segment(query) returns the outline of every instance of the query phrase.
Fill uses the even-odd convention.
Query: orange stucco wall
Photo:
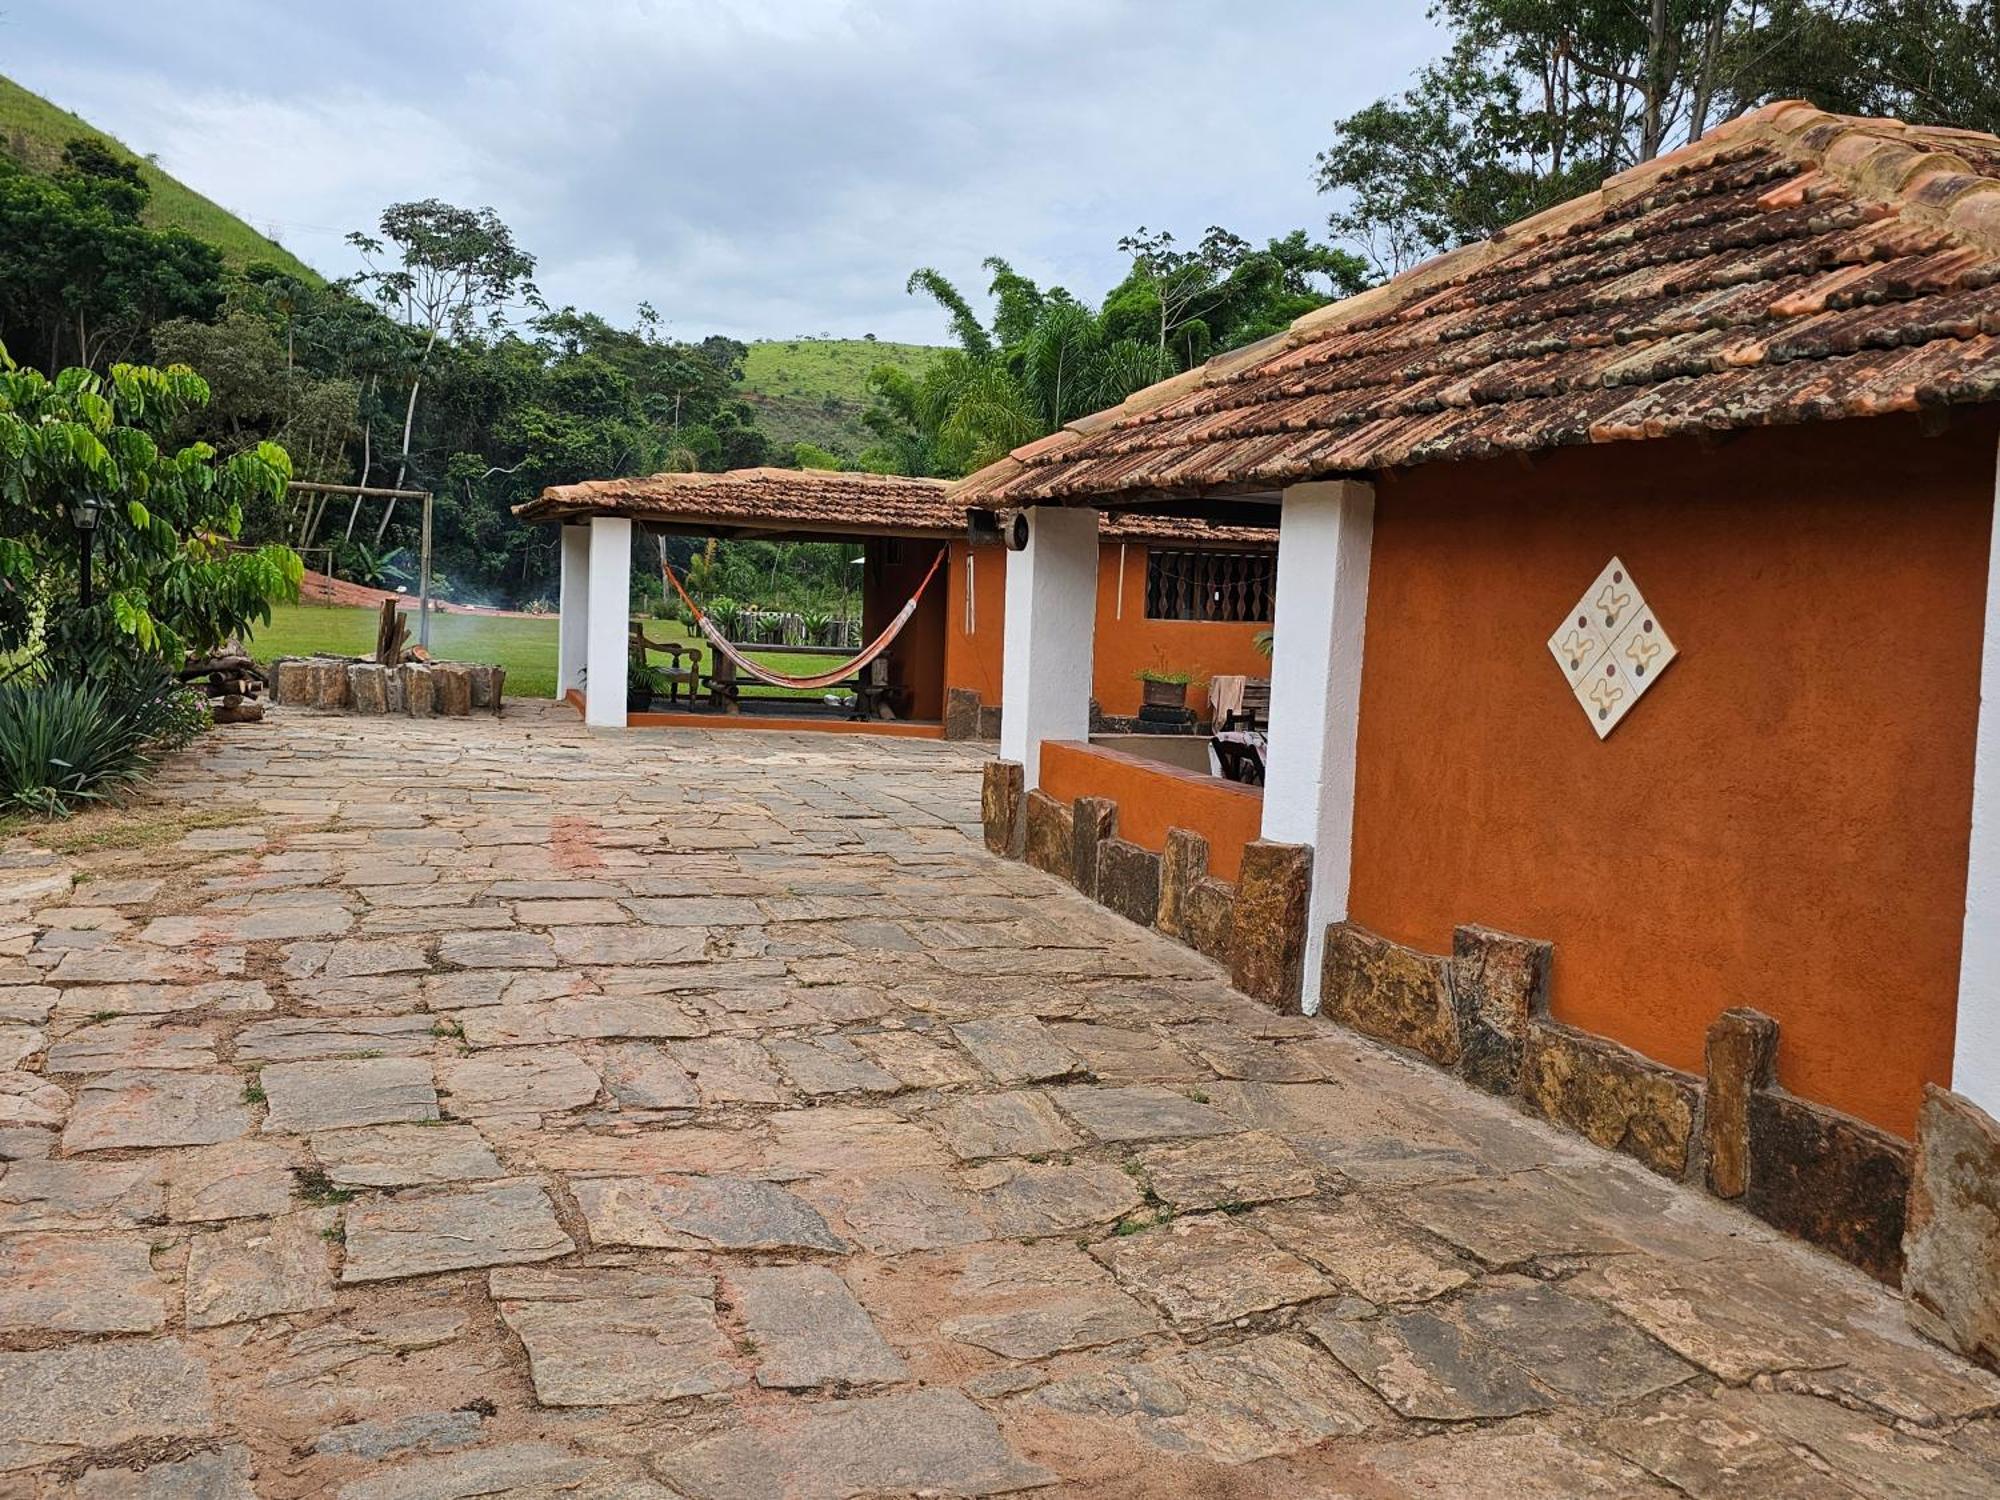
[[[1378,485],[1359,730],[1351,915],[1372,930],[1430,952],[1448,952],[1454,923],[1474,922],[1555,941],[1551,1005],[1557,1017],[1680,1068],[1700,1071],[1705,1030],[1723,1008],[1753,1005],[1781,1022],[1779,1073],[1784,1086],[1908,1136],[1925,1081],[1950,1081],[1996,436],[1991,415],[1928,438],[1905,417],[1750,433],[1709,451],[1682,441],[1562,451],[1525,466],[1511,459],[1422,469]],[[1599,742],[1543,643],[1612,554],[1622,558],[1681,654],[1605,742]]]
[[[1239,875],[1243,846],[1258,837],[1262,811],[1262,790],[1198,774],[1117,751],[1071,742],[1044,742],[1041,753],[1041,790],[1067,804],[1080,796],[1104,796],[1119,803],[1118,835],[1151,850],[1164,851],[1168,828],[1179,827],[1203,835],[1210,845],[1210,874],[1233,882]]]
[[[1251,644],[1261,625],[1149,620],[1145,615],[1146,547],[1136,543],[1124,547],[1122,619],[1120,608],[1120,544],[1106,543],[1100,549],[1093,691],[1104,714],[1127,717],[1137,714],[1142,697],[1137,672],[1153,665],[1191,672],[1197,680],[1187,699],[1199,715],[1207,713],[1207,698],[1199,683],[1217,673],[1269,676],[1269,660]],[[1001,702],[1006,549],[995,546],[974,547],[955,541],[948,564],[951,575],[947,606],[946,682],[975,689],[988,705]],[[968,633],[966,556],[973,557],[971,629]]]

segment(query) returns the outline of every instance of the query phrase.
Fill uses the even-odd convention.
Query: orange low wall
[[[1199,716],[1207,715],[1206,678],[1219,674],[1269,677],[1270,662],[1252,643],[1263,625],[1147,619],[1145,612],[1146,545],[1109,542],[1100,545],[1092,691],[1104,715],[1135,717],[1141,704],[1142,686],[1136,674],[1149,666],[1188,671],[1196,680],[1186,699]],[[973,547],[954,541],[947,565],[950,570],[946,609],[945,685],[975,690],[988,705],[1000,703],[1004,637],[1006,549],[998,546]]]
[[[1204,836],[1210,847],[1209,872],[1220,879],[1237,880],[1244,846],[1259,837],[1262,813],[1262,790],[1116,751],[1074,742],[1045,742],[1041,749],[1041,790],[1066,804],[1081,796],[1107,797],[1119,804],[1117,835],[1146,848],[1163,852],[1169,828],[1178,827]]]
[[[1990,413],[1928,437],[1915,418],[1896,417],[1750,432],[1714,448],[1677,440],[1565,450],[1535,459],[1435,465],[1378,484],[1360,709],[1350,911],[1359,924],[1425,952],[1450,953],[1454,925],[1473,922],[1555,942],[1550,1003],[1557,1018],[1699,1074],[1706,1030],[1724,1008],[1752,1005],[1780,1021],[1779,1079],[1790,1090],[1909,1136],[1925,1084],[1951,1080],[1997,428]],[[1608,738],[1600,743],[1543,643],[1612,555],[1621,557],[1681,655]]]

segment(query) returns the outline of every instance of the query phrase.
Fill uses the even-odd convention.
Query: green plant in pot
[[[653,697],[660,685],[653,668],[634,658],[628,661],[627,686],[627,713],[645,712],[650,710]]]
[[[1191,672],[1152,666],[1143,669],[1136,675],[1142,686],[1142,702],[1149,707],[1184,708],[1188,689],[1194,678]]]

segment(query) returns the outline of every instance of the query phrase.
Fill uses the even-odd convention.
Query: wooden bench
[[[628,652],[632,661],[652,674],[665,688],[665,697],[670,705],[685,701],[692,704],[701,693],[701,666],[703,647],[683,642],[654,642],[645,633],[645,621],[633,620],[629,628]],[[667,656],[669,663],[667,667],[653,667],[650,658],[655,654]]]

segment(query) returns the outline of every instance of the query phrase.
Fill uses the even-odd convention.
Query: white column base
[[[1045,506],[1027,511],[1030,528],[1027,548],[1009,555],[1006,568],[1000,757],[1018,762],[1024,767],[1024,791],[1038,787],[1040,745],[1046,741],[1088,739],[1097,588],[1098,512],[1092,509]]]
[[[1272,695],[1261,830],[1264,839],[1311,846],[1314,854],[1300,1003],[1306,1014],[1318,1013],[1325,928],[1347,916],[1351,867],[1357,731],[1374,509],[1374,487],[1358,481],[1330,481],[1291,486],[1282,498],[1273,632]]]
[[[591,519],[588,564],[589,579],[586,642],[586,725],[624,728],[627,723],[627,667],[629,647],[631,546],[632,524],[629,519],[602,516]]]

